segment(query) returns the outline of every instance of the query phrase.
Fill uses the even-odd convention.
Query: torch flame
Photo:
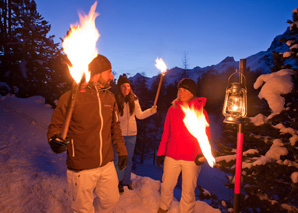
[[[154,61],[156,62],[155,66],[160,70],[162,75],[165,75],[167,68],[165,63],[162,58],[157,59],[159,58],[157,57],[158,58]]]
[[[71,28],[68,34],[65,38],[62,44],[63,50],[66,54],[72,65],[73,66],[68,66],[71,75],[78,85],[84,73],[87,83],[90,79],[90,74],[88,70],[88,64],[97,56],[98,52],[96,47],[96,43],[100,35],[95,25],[95,19],[99,14],[95,12],[96,7],[98,2],[95,2],[92,6],[90,10],[88,15],[83,14],[79,14],[80,26],[75,26],[71,25]]]
[[[212,167],[213,167],[215,163],[215,159],[212,154],[211,152],[211,148],[208,137],[206,133],[206,129],[209,125],[204,115],[203,110],[196,110],[192,104],[191,108],[190,109],[188,105],[186,106],[181,106],[185,114],[185,119],[184,117],[183,121],[188,130],[198,141],[204,156],[207,160],[208,164]]]

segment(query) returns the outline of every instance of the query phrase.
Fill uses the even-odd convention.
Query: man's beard
[[[98,82],[99,85],[103,87],[101,88],[105,88],[110,86],[110,80],[108,80],[106,81],[100,78]]]

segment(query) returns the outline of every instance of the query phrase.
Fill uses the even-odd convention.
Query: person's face
[[[124,97],[128,95],[131,90],[130,84],[128,83],[123,83],[122,85],[121,83],[120,90],[121,92]]]
[[[109,86],[110,85],[110,81],[114,78],[112,72],[112,70],[110,69],[95,75],[92,77],[91,81],[96,82],[98,82],[99,87],[104,88]]]
[[[188,90],[183,88],[179,88],[178,91],[178,96],[179,100],[186,103],[190,101],[193,96],[193,94]]]

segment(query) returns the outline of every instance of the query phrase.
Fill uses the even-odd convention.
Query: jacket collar
[[[192,99],[188,102],[188,106],[194,105],[196,106],[200,106],[204,107],[206,103],[207,99],[204,97],[196,97]],[[182,105],[183,103],[183,102],[177,99],[173,101],[175,102],[174,103],[178,105]]]
[[[95,83],[89,82],[87,87],[91,89],[94,89],[100,91],[105,91],[111,88],[111,86],[105,87],[103,88],[99,87],[98,83],[97,85],[93,84]]]

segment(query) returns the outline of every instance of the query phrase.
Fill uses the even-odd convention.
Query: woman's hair
[[[135,109],[135,102],[134,102],[137,98],[135,94],[133,93],[132,88],[130,91],[128,95],[124,97],[120,90],[120,87],[118,87],[118,93],[116,95],[116,99],[119,111],[121,116],[123,116],[124,102],[128,102],[129,104],[130,115],[132,115]]]
[[[178,97],[172,101],[172,105],[175,109],[177,107],[177,103],[175,102],[179,101],[179,98]]]
[[[180,100],[178,97],[178,94],[176,98],[176,100],[175,98],[172,102],[172,105],[175,109],[177,106],[177,101],[181,101]],[[189,100],[189,101],[195,98],[194,94]]]

